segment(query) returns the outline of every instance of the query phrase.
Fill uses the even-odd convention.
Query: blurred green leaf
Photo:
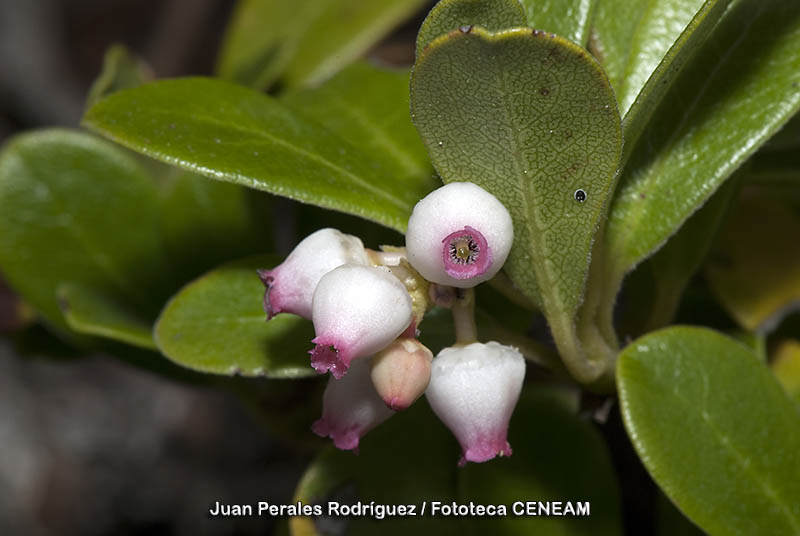
[[[791,211],[785,204],[772,200],[743,196],[718,237],[705,268],[706,277],[712,290],[728,313],[744,328],[750,331],[769,332],[777,325],[783,316],[800,302],[800,248],[786,246],[795,242],[800,235],[800,217]]]
[[[80,132],[56,129],[18,135],[6,145],[0,155],[0,266],[10,285],[52,325],[63,329],[67,328],[57,302],[55,288],[64,281],[83,286],[143,315],[154,315],[168,293],[168,268],[159,229],[157,192],[154,183],[133,158],[114,145]]]
[[[351,66],[319,88],[289,93],[280,99],[299,116],[311,122],[316,122],[367,154],[395,177],[401,178],[406,182],[420,185],[420,192],[433,189],[438,185],[426,150],[411,120],[409,112],[409,73],[405,70],[392,71],[376,68],[362,62]]]
[[[164,81],[117,93],[100,102],[86,113],[83,121],[88,127],[119,143],[154,158],[215,179],[232,182],[305,202],[354,214],[403,231],[414,204],[427,192],[428,184],[399,180],[369,156],[318,124],[306,121],[277,101],[257,92],[217,80],[194,78]]]
[[[189,284],[170,300],[156,323],[155,332],[156,343],[163,354],[176,363],[195,370],[208,373],[276,378],[294,378],[316,375],[310,366],[307,351],[312,348],[313,329],[309,321],[290,314],[279,315],[268,322],[262,308],[263,285],[255,272],[259,268],[268,268],[280,263],[275,257],[255,257],[223,265]]]
[[[512,419],[509,438],[514,451],[513,457],[457,468],[459,447],[442,423],[437,421],[424,402],[420,401],[413,408],[397,414],[363,438],[358,456],[330,448],[315,460],[299,483],[294,500],[306,504],[323,503],[332,500],[347,504],[357,501],[385,504],[416,504],[418,517],[390,517],[380,521],[367,518],[335,519],[345,534],[406,534],[419,529],[426,534],[495,534],[500,536],[533,533],[542,535],[583,533],[602,534],[621,534],[620,506],[616,482],[607,449],[596,430],[567,409],[562,395],[553,391],[530,389],[523,394]],[[515,517],[511,510],[513,502],[526,501],[591,501],[591,517]],[[504,505],[508,510],[508,517],[432,517],[430,501]],[[300,518],[290,519],[293,535],[316,535],[325,533],[322,528],[335,520]],[[425,517],[419,516],[423,499],[428,501]],[[534,428],[521,423],[536,423]]]
[[[461,28],[477,26],[492,32],[516,28],[523,28],[527,26],[526,14],[519,0],[441,0],[431,10],[424,21],[417,35],[416,46],[416,57],[420,56],[426,47],[439,37]]]
[[[671,322],[677,310],[686,287],[708,253],[714,238],[738,191],[738,181],[731,180],[725,183],[706,204],[688,219],[681,228],[647,263],[652,272],[654,295],[649,306],[649,314],[644,323],[643,331],[651,331],[665,326]]]
[[[151,81],[155,78],[153,71],[144,61],[121,44],[114,44],[106,51],[101,72],[90,88],[87,98],[86,108],[89,108],[107,96],[122,89],[129,89]]]
[[[146,349],[157,350],[152,335],[152,325],[147,318],[131,310],[125,305],[105,294],[93,291],[91,287],[65,283],[57,287],[57,297],[67,325],[78,333],[112,339]]]
[[[360,56],[398,25],[411,16],[425,4],[425,0],[299,0],[288,2],[284,0],[239,0],[227,30],[216,68],[221,77],[258,89],[265,89],[279,78],[288,87],[317,85]]]
[[[606,236],[605,257],[612,279],[620,280],[625,273],[660,247],[666,240],[751,154],[800,108],[800,3],[777,0],[742,0],[731,7],[697,54],[681,73],[649,122],[650,126],[637,145],[620,179],[620,187],[613,201]],[[618,288],[618,284],[606,283],[607,288]]]
[[[800,343],[796,340],[785,340],[780,345],[775,352],[771,367],[773,372],[788,394],[797,401],[800,402]]]
[[[267,220],[269,195],[235,184],[213,181],[191,173],[176,170],[170,177],[166,178],[161,198],[162,228],[169,256],[181,284],[226,261],[271,250],[271,230]]]
[[[490,191],[508,207],[515,224],[514,244],[504,269],[522,292],[540,305],[547,317],[562,354],[570,354],[569,346],[574,346],[574,316],[582,300],[594,236],[604,216],[613,185],[621,144],[620,122],[612,90],[599,65],[582,48],[559,37],[531,30],[514,30],[493,34],[478,28],[441,37],[427,47],[416,63],[411,85],[412,109],[416,125],[444,182],[471,181]]]
[[[594,0],[520,0],[526,12],[529,26],[541,30],[554,33],[570,40],[585,47],[589,39],[590,24],[594,17],[595,7],[598,1]]]
[[[621,353],[617,368],[617,379],[622,413],[627,431],[640,457],[656,482],[682,511],[703,529],[712,534],[795,534],[800,529],[800,413],[765,366],[741,344],[708,329],[677,327],[659,331],[634,341]]]

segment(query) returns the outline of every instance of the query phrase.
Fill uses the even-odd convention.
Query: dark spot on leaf
[[[572,136],[572,131],[569,129],[565,129],[564,134],[565,139],[570,139]]]
[[[646,194],[644,193],[640,193],[639,195],[640,199],[644,199],[646,198]]]
[[[579,189],[574,192],[574,197],[577,201],[581,203],[585,202],[587,196],[586,192],[582,189]]]
[[[548,96],[550,92],[551,91],[547,88],[544,87],[540,89],[539,92],[542,96]]]

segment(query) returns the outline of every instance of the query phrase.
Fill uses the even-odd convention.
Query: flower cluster
[[[362,435],[425,395],[432,409],[459,441],[464,452],[460,463],[480,462],[512,453],[507,438],[508,422],[520,394],[526,366],[520,351],[497,342],[477,343],[472,308],[461,306],[468,289],[493,277],[503,267],[513,240],[513,225],[508,211],[496,198],[475,184],[463,182],[445,185],[418,202],[409,220],[405,248],[383,247],[381,252],[366,249],[359,238],[325,228],[305,238],[280,266],[258,272],[265,286],[264,305],[268,320],[280,313],[296,314],[312,320],[316,334],[310,354],[312,367],[319,373],[332,373],[323,397],[323,416],[311,426],[316,434],[331,438],[337,448],[356,451]],[[436,356],[416,338],[425,313],[433,304],[453,308],[457,341]]]

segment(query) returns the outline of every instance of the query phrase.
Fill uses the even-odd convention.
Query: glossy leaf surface
[[[600,68],[583,49],[563,39],[527,29],[491,34],[476,28],[467,33],[457,32],[438,39],[419,57],[412,78],[412,109],[416,124],[444,181],[473,181],[494,194],[510,210],[515,226],[514,246],[504,269],[526,295],[540,303],[548,314],[572,314],[581,300],[592,243],[612,188],[621,142],[619,120],[612,91]]]
[[[203,175],[357,215],[403,231],[412,207],[428,186],[399,180],[370,157],[332,132],[305,120],[277,101],[263,94],[224,82],[207,79],[196,78],[164,81],[117,93],[102,101],[87,112],[83,123],[113,140],[146,155]]]
[[[312,348],[313,328],[310,322],[294,315],[282,314],[267,322],[262,306],[264,287],[256,273],[257,268],[269,268],[279,263],[274,257],[257,257],[225,265],[212,271],[189,284],[170,300],[162,312],[155,327],[156,343],[163,354],[176,363],[198,371],[219,374],[289,378],[312,376],[316,374],[310,366],[307,351]]]
[[[62,281],[85,286],[142,314],[155,314],[168,289],[166,257],[159,231],[157,192],[153,181],[133,157],[111,144],[81,132],[53,129],[18,136],[5,146],[0,158],[0,265],[7,280],[51,325],[66,328],[57,302],[55,289]]]
[[[689,65],[683,70],[650,122],[652,126],[640,140],[625,169],[612,205],[606,237],[606,255],[614,273],[622,274],[655,251],[719,186],[751,154],[800,108],[800,5],[794,2],[745,0],[734,5],[727,13]]]
[[[525,9],[529,27],[555,33],[585,47],[589,37],[590,24],[592,21],[597,0],[520,0]]]
[[[316,122],[379,162],[384,170],[421,192],[438,187],[427,153],[411,120],[409,112],[409,72],[405,70],[386,70],[377,68],[362,62],[353,65],[320,87],[284,95],[281,100],[297,114],[310,122]]]
[[[238,4],[226,33],[219,59],[217,69],[221,77],[258,89],[265,89],[279,78],[289,87],[317,85],[360,56],[401,22],[412,15],[425,4],[425,0],[299,0],[289,2],[282,0],[241,0]]]
[[[677,327],[659,331],[634,341],[621,353],[617,368],[617,378],[622,412],[627,431],[640,457],[657,483],[680,509],[704,530],[712,534],[792,534],[800,530],[800,412],[765,366],[741,344],[708,329]]]

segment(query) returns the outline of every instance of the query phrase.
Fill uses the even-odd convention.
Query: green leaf
[[[527,26],[526,14],[519,0],[440,0],[429,13],[423,23],[417,35],[416,46],[417,59],[425,48],[439,37],[464,27],[479,26],[484,29],[492,32]]]
[[[615,278],[619,279],[632,267],[655,251],[751,154],[800,108],[800,12],[800,3],[777,0],[742,0],[729,9],[699,52],[681,73],[649,123],[650,127],[637,145],[623,173],[611,210],[606,236],[606,259]]]
[[[316,123],[305,121],[279,102],[263,94],[217,80],[193,78],[164,81],[117,93],[100,102],[86,113],[83,121],[88,127],[113,140],[141,153],[215,179],[236,183],[308,203],[349,213],[404,231],[412,208],[422,195],[419,184],[400,180],[358,149]]]
[[[711,288],[723,306],[742,327],[750,331],[769,332],[775,327],[786,313],[796,307],[800,299],[800,249],[786,246],[800,237],[800,218],[784,204],[776,201],[747,196],[741,199],[732,216],[727,222],[715,244],[705,272]]]
[[[212,271],[183,288],[165,307],[155,326],[156,343],[163,354],[176,363],[195,370],[208,373],[276,378],[294,378],[316,375],[309,363],[307,352],[312,346],[313,330],[310,321],[288,314],[279,315],[268,322],[262,308],[264,287],[256,274],[257,268],[269,268],[279,263],[274,257],[256,257],[228,264]]]
[[[491,34],[477,27],[468,32],[455,32],[434,41],[419,58],[412,76],[411,99],[416,126],[428,147],[435,166],[445,182],[472,181],[494,194],[511,211],[515,232],[514,243],[505,270],[522,292],[540,306],[550,322],[560,350],[571,343],[574,317],[583,297],[592,245],[611,194],[621,146],[620,122],[612,90],[599,65],[580,47],[562,38],[527,29]],[[585,203],[575,198],[580,189]]]
[[[94,291],[90,287],[66,283],[60,285],[57,289],[57,295],[59,303],[68,326],[75,331],[82,334],[101,337],[115,340],[142,348],[153,350],[157,349],[152,336],[152,326],[148,319],[105,294]]]
[[[590,532],[594,534],[621,534],[619,496],[610,458],[602,439],[596,430],[567,409],[562,394],[544,389],[531,389],[524,392],[512,419],[509,438],[514,451],[513,457],[458,468],[459,447],[445,427],[433,415],[423,400],[407,411],[397,414],[362,438],[358,456],[328,448],[313,462],[299,483],[294,499],[305,504],[326,503],[331,500],[349,504],[359,500],[367,503],[416,505],[417,517],[388,517],[379,521],[368,518],[351,518],[345,527],[346,534],[407,534],[415,530],[427,534],[495,534],[501,536],[533,533],[544,536]],[[527,501],[591,501],[591,517],[515,517],[510,509],[514,502]],[[506,505],[508,512],[506,517],[446,517],[432,514],[432,500],[442,503]],[[300,517],[289,520],[294,536],[322,534],[311,517]],[[425,516],[420,516],[422,500],[427,501]]]
[[[288,2],[284,0],[240,0],[227,29],[216,69],[221,77],[258,89],[265,89],[279,78],[288,87],[316,85],[359,57],[393,29],[412,15],[425,4],[425,0],[299,0]]]
[[[114,92],[139,86],[154,79],[154,74],[151,68],[140,58],[131,52],[124,46],[120,44],[114,44],[106,51],[101,72],[90,88],[86,105],[87,109]]]
[[[788,394],[797,401],[800,402],[800,343],[796,340],[787,340],[782,342],[776,351],[772,361],[771,366],[773,372]]]
[[[764,149],[771,151],[785,151],[789,150],[795,152],[800,146],[800,114],[796,114],[791,120],[785,124],[783,128],[765,144]]]
[[[578,44],[585,46],[589,39],[590,24],[594,16],[596,0],[520,0],[526,11],[529,26],[565,37]]]
[[[419,193],[436,188],[437,184],[427,152],[411,120],[409,112],[409,71],[392,71],[375,68],[361,61],[348,68],[319,88],[291,93],[283,96],[282,102],[300,116],[312,122],[316,122],[370,156],[394,176],[403,178],[403,182],[417,184]]]
[[[593,45],[605,68],[615,90],[625,122],[626,145],[634,143],[655,108],[687,62],[702,45],[730,3],[730,0],[671,0],[656,2],[617,0],[599,0],[594,23],[594,36]],[[629,140],[631,125],[636,134]]]
[[[794,534],[800,532],[800,412],[765,366],[741,344],[708,329],[675,327],[653,333],[631,343],[621,354],[618,362],[617,377],[622,414],[629,435],[640,457],[654,479],[676,505],[694,522],[710,534]]]
[[[7,144],[0,155],[0,267],[11,286],[53,326],[66,328],[56,297],[56,287],[64,281],[83,286],[144,315],[155,314],[168,292],[167,264],[160,235],[157,193],[154,183],[133,157],[111,144],[83,133],[59,129],[52,129],[17,136]]]

